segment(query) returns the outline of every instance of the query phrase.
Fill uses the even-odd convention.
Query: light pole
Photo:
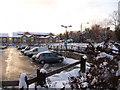
[[[83,42],[83,38],[84,34],[83,36],[83,30],[86,30],[84,29],[88,30],[89,28],[89,22],[85,23],[81,23],[80,27],[81,35],[81,42]],[[82,25],[85,24],[87,25]]]
[[[68,40],[67,35],[67,28],[72,27],[71,25],[67,26],[61,25],[61,27],[64,27],[66,29],[65,34],[66,32],[64,44],[66,49],[65,51],[67,51],[67,38]],[[66,55],[66,52],[65,53]]]

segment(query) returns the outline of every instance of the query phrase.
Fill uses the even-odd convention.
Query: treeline
[[[110,27],[104,28],[99,25],[95,24],[96,25],[92,25],[91,28],[86,28],[83,32],[81,31],[74,31],[76,30],[72,31],[68,31],[64,33],[60,33],[58,36],[60,37],[60,40],[64,40],[65,38],[70,39],[74,40],[72,41],[76,43],[85,42],[91,41],[94,42],[101,42],[105,40],[106,38],[111,37],[111,40],[115,41],[119,41],[120,39],[120,28],[117,26],[115,31],[110,30]]]
[[[115,41],[119,41],[120,43],[120,18],[117,10],[115,11],[113,11],[110,15],[110,17],[103,20],[102,21],[98,20],[93,21],[91,28],[86,28],[86,29],[82,31],[78,30],[80,31],[73,30],[75,31],[70,31],[63,33],[61,33],[57,36],[59,36],[61,40],[63,40],[67,38],[68,39],[72,39],[74,43],[75,42],[77,43],[82,42],[86,42],[90,41],[97,42],[101,42],[106,39],[106,38],[111,37],[111,40]],[[108,27],[112,26],[114,27],[114,31],[113,31]]]

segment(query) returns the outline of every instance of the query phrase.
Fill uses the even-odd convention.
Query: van
[[[25,53],[23,52],[28,51],[31,49],[35,47],[26,46],[25,48],[21,50],[21,53]]]
[[[40,52],[47,51],[49,49],[46,47],[35,47],[29,50],[30,51],[26,51],[25,50],[24,55],[30,56],[28,57],[32,57],[34,55],[38,54]]]

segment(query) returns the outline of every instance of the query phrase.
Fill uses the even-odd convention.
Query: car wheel
[[[59,63],[62,63],[64,61],[61,59],[60,58]]]
[[[32,58],[32,61],[35,62],[35,58]]]
[[[39,63],[44,64],[46,62],[43,60]]]

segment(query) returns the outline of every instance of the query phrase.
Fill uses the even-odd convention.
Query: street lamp
[[[71,25],[67,26],[62,25],[60,26],[66,28],[66,35],[65,39],[67,42],[67,28],[69,27],[73,27]]]
[[[62,25],[60,26],[66,28],[65,34],[66,33],[64,44],[66,48],[66,52],[67,50],[67,28],[72,27],[72,25],[67,26]]]

